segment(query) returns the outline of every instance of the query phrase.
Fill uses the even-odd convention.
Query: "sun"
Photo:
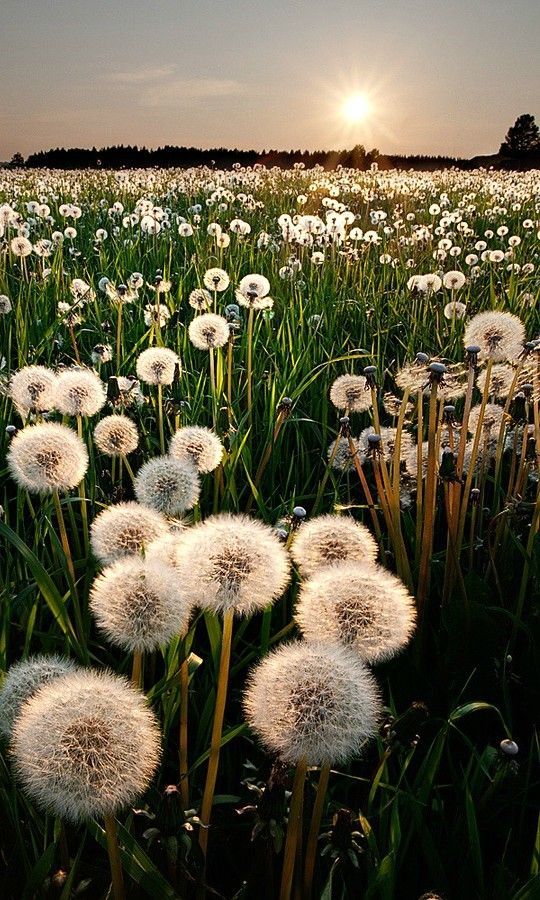
[[[347,98],[343,104],[343,115],[345,119],[351,123],[355,123],[360,122],[366,119],[370,113],[371,107],[369,100],[364,94],[354,94]]]

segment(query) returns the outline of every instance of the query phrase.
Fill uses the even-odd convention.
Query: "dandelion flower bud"
[[[133,421],[124,415],[111,415],[102,419],[96,426],[94,430],[94,441],[101,452],[111,457],[124,456],[132,452],[137,448],[139,439],[137,427]]]
[[[283,593],[289,579],[289,561],[287,553],[274,530],[260,522],[243,515],[222,514],[208,518],[205,522],[187,530],[179,537],[177,570],[183,587],[196,606],[218,613],[233,610],[238,615],[248,615],[265,608]]]
[[[200,483],[194,463],[188,457],[182,460],[167,456],[160,456],[146,462],[139,471],[135,479],[134,488],[137,499],[140,503],[168,516],[177,516],[194,507],[198,500],[200,491]]]
[[[98,625],[110,642],[128,651],[152,652],[160,646],[168,643],[175,635],[184,633],[187,629],[192,606],[180,589],[174,571],[162,561],[134,558],[118,561],[106,569],[94,582],[90,596],[90,607]]]
[[[38,413],[45,412],[53,409],[55,405],[55,391],[57,379],[55,373],[43,366],[27,366],[12,376],[9,389],[10,396],[19,414],[24,418],[31,412]]]
[[[136,370],[138,377],[143,381],[149,384],[156,385],[169,385],[173,382],[177,368],[180,364],[180,360],[175,352],[167,348],[161,347],[153,347],[142,352],[137,359]]]
[[[144,697],[122,678],[106,673],[84,670],[54,681],[41,689],[27,702],[16,721],[13,734],[13,751],[15,771],[27,794],[40,806],[55,815],[75,822],[89,818],[111,816],[126,807],[132,806],[147,789],[159,763],[160,753],[160,733],[154,714],[146,705]]]
[[[91,546],[94,554],[100,562],[107,565],[118,559],[145,551],[147,546],[168,534],[167,522],[157,511],[133,502],[127,502],[114,505],[102,511],[94,520],[91,527]]]
[[[15,720],[19,714],[23,704],[32,697],[39,688],[53,680],[75,671],[76,665],[71,660],[54,655],[49,656],[39,655],[15,664],[9,669],[0,691],[0,733],[5,739],[10,740]]]
[[[81,368],[67,369],[57,377],[56,388],[56,407],[61,414],[72,416],[91,416],[98,412],[104,405],[106,401],[106,391],[102,382],[92,370]]]
[[[498,433],[503,422],[504,416],[504,411],[502,407],[492,403],[487,403],[485,407],[484,413],[481,421],[481,425],[484,435],[494,432]],[[475,434],[480,421],[481,405],[476,405],[470,410],[468,422],[468,433]]]
[[[333,515],[323,515],[315,518],[298,529],[291,551],[294,560],[300,568],[303,577],[309,577],[320,568],[344,560],[374,562],[378,552],[378,547],[368,528],[350,518]]]
[[[414,628],[415,618],[415,609],[413,601],[407,589],[400,579],[379,566],[348,561],[318,570],[313,577],[302,584],[296,611],[296,620],[306,640],[325,640],[347,644],[356,651],[364,662],[374,664],[389,660],[408,643]]]
[[[88,465],[88,454],[84,444],[73,430],[61,424],[55,423],[43,423],[35,425],[28,426],[17,433],[13,439],[7,455],[8,466],[12,476],[19,486],[33,493],[51,493],[55,491],[67,491],[77,486],[85,475]]]
[[[511,313],[499,311],[487,311],[475,315],[467,324],[464,334],[464,346],[475,345],[479,347],[478,357],[481,361],[491,359],[495,362],[511,361],[517,358],[522,351],[525,338],[525,330],[523,324],[519,318]]]
[[[372,405],[371,391],[368,388],[366,378],[362,376],[348,375],[344,375],[338,377],[333,383],[330,390],[330,400],[337,409],[352,412],[363,412],[369,409]]]
[[[225,318],[219,315],[211,313],[205,313],[192,320],[188,329],[189,337],[192,343],[197,349],[204,350],[208,350],[224,346],[228,342],[230,333],[229,326]]]
[[[336,644],[295,642],[274,651],[259,664],[251,674],[244,697],[244,708],[248,723],[268,750],[277,754],[284,763],[292,765],[304,759],[311,765],[343,763],[360,755],[363,744],[375,735],[381,712],[379,692],[373,677],[357,656],[349,649]]]
[[[206,427],[196,426],[186,426],[176,431],[171,440],[169,450],[171,456],[180,460],[188,458],[192,460],[198,471],[203,474],[213,471],[221,462],[224,449],[222,443],[215,433]]]

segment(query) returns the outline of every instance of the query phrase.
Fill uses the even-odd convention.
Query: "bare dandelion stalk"
[[[131,681],[134,687],[139,688],[142,686],[142,665],[143,659],[141,651],[135,650],[133,654],[132,664]]]
[[[248,418],[249,425],[251,426],[252,422],[252,364],[254,313],[254,308],[250,306],[248,315],[247,336],[247,396]]]
[[[114,900],[124,900],[125,896],[124,884],[120,853],[118,842],[116,823],[114,816],[104,816],[104,822],[111,873],[112,883],[112,888]]]
[[[228,682],[230,663],[234,612],[231,608],[224,612],[223,621],[222,641],[212,733],[209,760],[200,816],[201,820],[201,826],[199,836],[199,843],[203,854],[206,858],[208,840],[208,829],[210,822],[214,794],[217,778]]]
[[[428,451],[426,481],[426,490],[424,508],[424,516],[417,598],[419,609],[422,610],[426,601],[429,588],[430,572],[430,565],[433,543],[433,531],[437,482],[437,455],[436,451],[437,421],[437,392],[439,379],[446,369],[442,364],[432,363],[430,367],[432,371],[429,409],[428,432]],[[432,367],[440,367],[441,371]]]
[[[185,656],[181,663],[179,676],[180,684],[180,713],[179,746],[180,777],[179,782],[183,808],[185,810],[189,809],[189,783],[188,774],[189,770],[188,749],[188,715],[189,693],[189,657]]]
[[[321,766],[315,801],[307,840],[303,892],[304,900],[311,900],[313,889],[313,882],[315,866],[317,854],[317,847],[319,834],[328,786],[331,767],[328,763]]]
[[[158,423],[161,453],[165,455],[165,441],[164,432],[163,409],[163,387],[160,382],[157,386],[157,394],[158,416]]]
[[[296,767],[290,803],[281,882],[280,895],[280,900],[290,900],[292,894],[295,865],[297,854],[297,846],[300,829],[303,805],[304,788],[307,772],[307,762],[304,758],[299,761]]]

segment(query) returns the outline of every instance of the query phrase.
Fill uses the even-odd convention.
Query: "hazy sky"
[[[540,2],[534,0],[279,0],[33,0],[0,0],[0,159],[53,146],[98,146],[112,143],[181,144],[214,147],[329,149],[363,143],[387,152],[471,154],[495,152],[506,131],[520,112],[540,113]],[[352,126],[341,115],[344,99],[359,92],[368,94],[372,111],[365,121]]]

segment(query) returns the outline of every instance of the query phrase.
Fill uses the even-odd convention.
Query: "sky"
[[[496,152],[507,130],[519,114],[528,112],[540,118],[540,3],[536,0],[285,0],[53,0],[0,0],[0,159],[58,146],[101,146],[120,143],[154,146],[169,144],[207,147],[333,149],[363,144],[388,153],[419,153],[467,156]],[[368,99],[369,111],[363,121],[349,122],[343,114],[344,103],[358,93]]]

